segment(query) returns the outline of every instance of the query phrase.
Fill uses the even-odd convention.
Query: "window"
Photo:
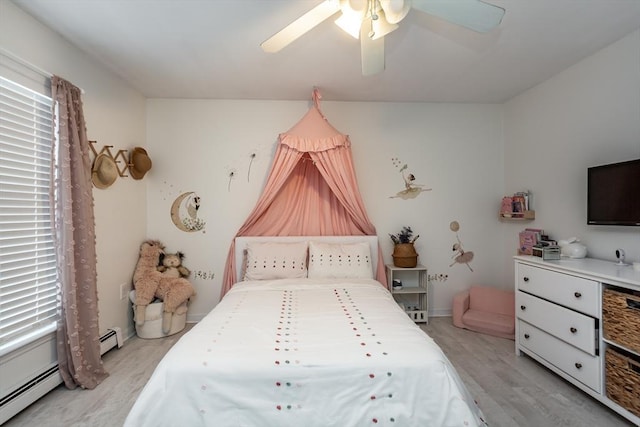
[[[58,295],[55,248],[53,244],[49,194],[53,168],[51,156],[51,147],[54,128],[53,122],[52,99],[0,76],[0,355],[5,354],[55,329],[58,300]]]

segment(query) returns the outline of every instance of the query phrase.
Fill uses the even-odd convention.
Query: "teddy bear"
[[[181,252],[177,252],[174,254],[169,254],[161,253],[157,270],[161,272],[166,277],[173,277],[177,278],[182,277],[187,278],[190,274],[190,270],[181,264],[184,258],[184,254]]]
[[[177,308],[194,295],[195,291],[191,283],[183,277],[172,277],[161,272],[157,268],[164,253],[164,246],[161,242],[154,240],[147,240],[141,244],[139,258],[134,272],[133,283],[136,291],[135,316],[136,326],[142,326],[145,322],[145,316],[146,308],[156,296],[163,301],[163,310],[162,329],[163,333],[168,334],[171,328],[172,317]]]

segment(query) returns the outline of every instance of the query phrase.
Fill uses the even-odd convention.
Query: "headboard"
[[[242,265],[244,258],[244,253],[247,243],[252,242],[291,242],[312,241],[330,243],[354,243],[365,242],[369,244],[371,252],[371,257],[374,277],[377,270],[378,256],[378,236],[240,236],[235,238],[235,254],[236,272],[237,282],[242,280],[241,274],[243,270]]]

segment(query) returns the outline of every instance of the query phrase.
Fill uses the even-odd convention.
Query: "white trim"
[[[52,323],[50,324],[35,330],[28,334],[23,335],[19,338],[11,341],[1,346],[0,347],[0,357],[1,357],[14,351],[51,333],[56,331],[56,323]]]
[[[452,309],[430,309],[429,312],[429,317],[452,317]]]
[[[48,72],[37,66],[23,59],[9,51],[4,48],[0,47],[0,54],[17,63],[37,73],[41,76],[47,78],[51,78],[53,74]]]
[[[63,382],[62,378],[58,370],[56,371],[32,387],[23,394],[12,400],[0,408],[0,425],[7,421],[47,393],[55,388]]]
[[[0,47],[0,56],[4,56],[5,58],[10,60],[21,66],[26,68],[44,78],[48,80],[48,84],[50,85],[50,79],[54,74],[47,71],[30,62],[27,61],[4,48]],[[86,94],[83,88],[79,88],[82,94]]]

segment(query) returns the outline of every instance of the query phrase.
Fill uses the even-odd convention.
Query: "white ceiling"
[[[346,34],[329,19],[278,53],[263,53],[259,44],[322,0],[12,0],[21,8],[111,69],[147,97],[190,98],[308,100],[313,86],[320,87],[325,100],[356,101],[399,101],[501,103],[535,85],[640,27],[640,0],[486,0],[507,10],[500,28],[486,34],[479,34],[414,10],[402,21],[399,29],[385,38],[386,70],[377,76],[361,76],[359,42]]]

